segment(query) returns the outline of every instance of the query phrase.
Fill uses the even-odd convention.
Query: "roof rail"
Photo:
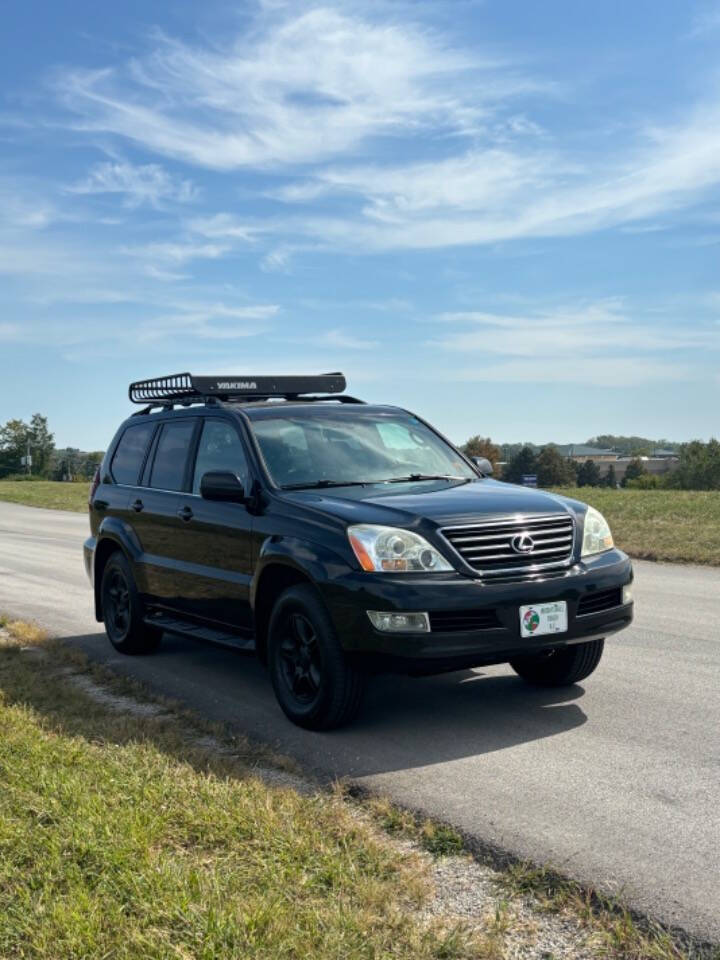
[[[347,385],[343,373],[334,373],[311,376],[194,376],[188,372],[130,383],[128,392],[129,398],[134,403],[172,403],[185,401],[242,399],[246,401],[263,400],[275,397],[289,399],[294,399],[307,394],[341,394]]]

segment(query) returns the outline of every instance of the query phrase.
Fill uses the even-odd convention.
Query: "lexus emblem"
[[[511,541],[511,547],[516,553],[523,554],[527,554],[533,551],[535,547],[535,543],[531,536],[526,531],[513,537]]]

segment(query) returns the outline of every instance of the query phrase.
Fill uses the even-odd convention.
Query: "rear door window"
[[[180,491],[184,489],[187,467],[196,423],[195,419],[184,419],[164,424],[157,445],[150,478],[150,487],[168,491]]]
[[[192,492],[199,495],[202,476],[208,472],[220,471],[235,473],[240,479],[245,489],[249,488],[247,461],[242,443],[234,427],[228,422],[218,419],[207,419],[204,424],[198,448]]]
[[[110,470],[115,481],[120,484],[129,485],[137,485],[140,472],[154,427],[151,422],[129,426],[123,434],[114,453]]]

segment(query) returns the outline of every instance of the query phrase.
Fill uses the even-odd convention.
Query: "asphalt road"
[[[0,503],[0,610],[40,622],[102,660],[146,681],[151,686],[290,754],[316,776],[347,776],[402,803],[452,823],[479,841],[557,867],[580,880],[623,892],[636,908],[701,937],[720,941],[720,569],[636,562],[636,619],[634,627],[610,640],[598,671],[582,684],[564,691],[538,691],[524,685],[507,667],[485,668],[426,679],[380,678],[373,685],[355,726],[326,734],[311,734],[289,725],[277,706],[263,670],[253,657],[168,636],[158,654],[148,658],[118,658],[93,617],[80,549],[88,524],[84,516]]]

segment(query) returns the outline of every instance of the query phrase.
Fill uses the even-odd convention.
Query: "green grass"
[[[608,519],[617,545],[634,557],[662,561],[685,562],[720,566],[720,491],[618,490],[585,487],[557,490],[563,494],[587,502],[599,509]],[[27,505],[80,512],[86,512],[89,484],[46,481],[0,481],[0,499]]]
[[[90,486],[89,482],[23,481],[12,481],[0,480],[0,501],[7,501],[31,506],[79,512],[86,512]]]
[[[419,909],[430,894],[426,865],[410,852],[400,852],[384,833],[340,796],[320,791],[306,793],[268,784],[252,773],[256,757],[239,741],[229,750],[209,749],[187,716],[163,707],[154,716],[110,709],[70,682],[67,661],[49,645],[41,656],[26,649],[39,640],[27,626],[9,624],[0,639],[0,958],[86,960],[262,958],[284,960],[356,960],[455,958],[482,955],[460,927],[423,919]]]
[[[720,491],[620,490],[584,487],[558,490],[562,494],[587,502],[602,512],[610,524],[616,544],[632,556],[651,560],[720,565]]]
[[[720,567],[720,491],[676,490],[606,490],[591,486],[556,491],[596,506],[607,518],[618,546],[632,556],[648,560],[664,560],[685,563],[702,563]],[[24,481],[0,479],[0,499],[35,507],[45,507],[82,513],[86,512],[89,483],[57,483],[51,480]]]

